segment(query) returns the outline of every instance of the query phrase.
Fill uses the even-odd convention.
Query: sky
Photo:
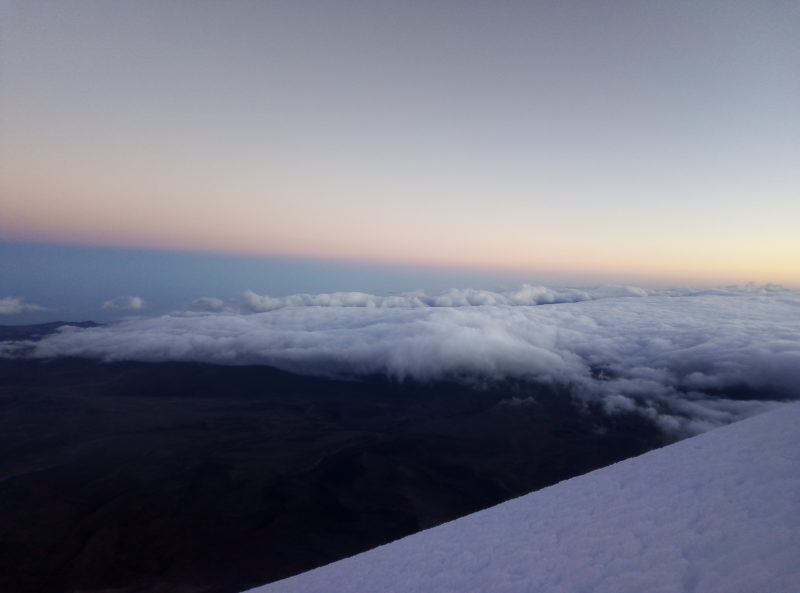
[[[187,280],[186,264],[204,278],[218,277],[219,292],[274,287],[276,294],[346,290],[388,291],[439,288],[443,277],[490,289],[511,281],[715,285],[752,281],[800,287],[800,166],[800,4],[788,1],[628,2],[324,2],[30,1],[0,0],[0,268],[0,294],[52,309],[54,301],[80,298],[100,277],[63,291],[93,270],[106,276],[105,288],[92,294],[93,307],[123,296],[174,302],[213,294],[214,284]],[[138,275],[150,278],[149,287],[126,287]],[[253,280],[239,280],[247,268]]]

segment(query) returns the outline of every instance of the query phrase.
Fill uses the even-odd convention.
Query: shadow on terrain
[[[661,435],[634,417],[598,420],[575,410],[568,395],[537,385],[507,382],[476,388],[450,381],[426,384],[371,378],[360,381],[340,381],[300,376],[261,366],[238,367],[188,363],[103,363],[83,359],[0,360],[0,591],[49,593],[98,590],[128,592],[180,591],[230,593],[307,570],[664,444]]]

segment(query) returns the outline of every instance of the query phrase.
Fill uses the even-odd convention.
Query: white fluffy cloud
[[[30,303],[26,303],[22,297],[16,297],[8,296],[6,297],[0,298],[0,315],[15,315],[27,312],[40,311],[47,311],[48,309],[39,305]]]
[[[136,311],[144,309],[146,307],[146,303],[144,299],[138,296],[120,296],[102,303],[101,308],[106,309],[129,311]]]
[[[190,311],[207,312],[218,312],[225,309],[225,302],[221,299],[214,297],[200,297],[191,302],[188,308]]]
[[[429,295],[422,291],[409,292],[398,295],[381,296],[360,292],[345,292],[310,294],[298,294],[280,297],[258,294],[248,290],[243,295],[246,308],[253,312],[263,312],[288,307],[342,307],[397,308],[457,307],[494,305],[517,306],[526,306],[546,304],[576,302],[602,298],[636,296],[648,296],[650,292],[642,288],[626,286],[606,286],[587,290],[567,288],[556,289],[542,286],[534,286],[526,284],[515,290],[502,292],[472,289],[452,289],[440,295]]]
[[[399,295],[377,295],[360,292],[345,292],[310,294],[297,294],[280,297],[261,295],[249,290],[243,294],[245,309],[254,312],[262,312],[289,307],[339,307],[394,308],[462,307],[495,305],[500,306],[529,306],[546,304],[569,303],[614,298],[660,296],[693,296],[708,295],[731,296],[743,294],[774,294],[784,291],[783,287],[776,285],[757,286],[751,283],[744,286],[708,289],[652,289],[622,285],[606,285],[594,288],[556,288],[525,284],[517,289],[499,292],[475,289],[453,289],[437,295],[429,295],[423,291],[406,292]]]
[[[32,355],[40,357],[67,355],[116,360],[187,360],[229,364],[266,364],[301,373],[344,375],[383,373],[393,377],[425,380],[450,377],[517,378],[564,386],[580,401],[595,402],[609,413],[640,413],[674,432],[696,432],[752,414],[769,406],[768,400],[800,396],[800,292],[772,287],[750,287],[705,291],[608,289],[586,292],[590,297],[542,306],[523,306],[518,303],[534,301],[541,295],[574,297],[578,292],[525,287],[515,292],[451,291],[440,297],[415,296],[381,297],[359,293],[324,295],[298,295],[273,300],[249,292],[246,298],[270,310],[246,315],[225,312],[127,320],[111,326],[89,329],[67,328],[34,344]]]

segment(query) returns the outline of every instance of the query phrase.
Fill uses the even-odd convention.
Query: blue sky
[[[383,294],[421,289],[435,292],[458,286],[471,286],[490,289],[516,286],[524,282],[581,284],[580,279],[555,275],[535,276],[505,271],[429,267],[322,259],[256,256],[100,247],[17,243],[0,243],[0,295],[23,297],[26,302],[46,307],[50,311],[30,311],[0,319],[4,323],[29,323],[56,320],[90,320],[105,321],[123,316],[157,314],[184,309],[196,298],[214,297],[237,304],[245,290],[278,296],[307,292],[358,291]],[[139,296],[147,305],[138,311],[102,308],[103,303],[122,296]]]

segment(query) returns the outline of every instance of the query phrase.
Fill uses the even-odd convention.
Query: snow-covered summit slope
[[[588,593],[763,593],[795,593],[800,590],[800,404],[788,404],[768,413],[733,424],[556,485],[324,567],[252,590],[259,593],[472,593],[575,592]]]

